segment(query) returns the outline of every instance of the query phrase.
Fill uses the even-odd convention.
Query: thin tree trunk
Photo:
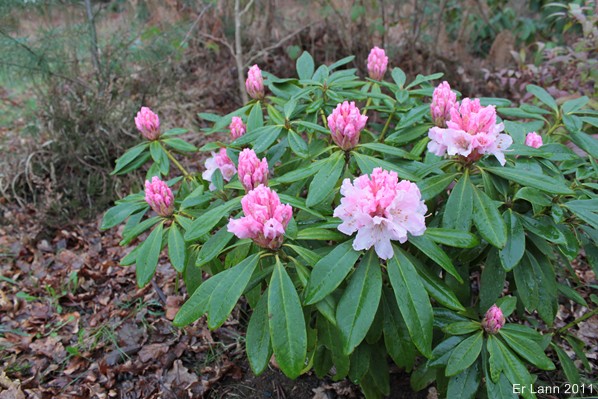
[[[237,67],[237,73],[239,88],[240,93],[244,104],[248,102],[248,97],[245,89],[244,66],[242,49],[241,36],[241,18],[242,14],[240,8],[240,0],[235,0],[235,59]]]
[[[99,51],[97,41],[97,36],[91,4],[91,0],[85,0],[85,5],[87,16],[90,34],[90,48],[92,60],[93,65],[96,72],[97,78],[101,88],[103,86],[103,78],[99,56]]]

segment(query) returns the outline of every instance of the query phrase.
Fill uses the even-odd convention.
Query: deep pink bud
[[[501,309],[497,306],[493,305],[487,312],[481,324],[484,329],[490,334],[496,334],[504,325],[506,321]]]
[[[285,230],[292,216],[292,209],[290,205],[281,204],[280,200],[276,192],[263,185],[260,185],[247,193],[241,200],[244,216],[238,219],[230,219],[227,227],[229,232],[234,234],[241,239],[248,238],[252,239],[257,245],[274,250],[278,249],[282,243]]]
[[[161,216],[169,216],[173,213],[174,207],[174,197],[172,192],[165,182],[154,176],[151,181],[147,180],[145,182],[145,200],[156,213]]]
[[[268,177],[268,164],[266,158],[262,158],[261,162],[253,150],[245,148],[239,155],[238,162],[238,177],[247,193],[261,184],[267,185]]]
[[[535,132],[532,132],[527,134],[525,141],[525,145],[535,148],[540,148],[543,144],[543,140],[541,136]]]
[[[256,64],[251,67],[248,72],[248,77],[245,84],[248,94],[254,99],[263,99],[265,92],[263,80],[260,69]]]
[[[385,50],[374,46],[371,50],[368,57],[368,63],[367,65],[370,78],[378,81],[382,80],[387,69],[388,62],[388,58],[385,54]]]
[[[450,120],[451,114],[451,110],[457,105],[456,94],[452,92],[449,83],[445,81],[436,87],[433,93],[432,101],[430,108],[432,119],[434,123],[437,127],[446,128],[446,121]]]
[[[135,123],[137,128],[142,134],[145,138],[151,141],[156,140],[160,137],[160,123],[158,115],[151,111],[151,109],[147,107],[142,107],[135,117]]]
[[[359,109],[355,106],[355,102],[350,102],[346,101],[338,105],[328,117],[328,126],[331,132],[332,137],[335,143],[342,149],[346,151],[355,147],[359,142],[360,133],[365,127],[368,117],[360,114]]]
[[[233,140],[235,140],[242,136],[246,133],[246,125],[245,125],[240,117],[234,116],[229,126],[229,127]]]

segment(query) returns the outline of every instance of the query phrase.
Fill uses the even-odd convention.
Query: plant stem
[[[323,124],[326,129],[328,129],[328,126],[327,122],[323,109],[320,109],[320,112]]]
[[[596,314],[598,314],[598,307],[593,310],[585,314],[561,328],[557,330],[557,334],[561,334],[568,330],[568,329],[589,318]]]
[[[190,179],[191,177],[190,173],[185,169],[167,149],[166,150],[161,142],[160,144],[162,148],[166,153],[168,157],[177,167],[183,174],[185,178]]]
[[[382,132],[381,133],[378,141],[383,144],[385,135],[389,127],[390,123],[393,118],[394,112],[394,107],[390,114],[384,127]]]

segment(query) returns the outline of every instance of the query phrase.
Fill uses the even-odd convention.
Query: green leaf
[[[483,337],[483,332],[482,330],[461,342],[453,351],[449,359],[445,372],[446,376],[454,376],[460,373],[472,365],[478,358],[482,349]]]
[[[304,247],[290,244],[286,244],[284,245],[292,249],[302,258],[307,262],[307,265],[313,268],[320,260],[322,257],[318,254]]]
[[[363,174],[371,174],[374,168],[380,167],[386,170],[395,171],[400,178],[405,179],[412,181],[417,181],[421,179],[411,172],[403,168],[398,166],[394,163],[366,155],[353,151],[351,153],[357,163],[358,166],[362,173]]]
[[[507,237],[507,232],[505,223],[494,202],[483,192],[474,187],[473,192],[473,201],[474,205],[473,216],[474,223],[482,237],[491,244],[498,248],[502,248],[506,245]]]
[[[566,242],[565,236],[561,232],[551,218],[547,216],[542,216],[531,218],[524,215],[518,215],[525,229],[555,244],[565,244]]]
[[[215,329],[219,327],[226,321],[247,285],[258,263],[260,253],[257,253],[243,260],[243,261],[236,266],[221,273],[224,275],[215,289],[216,295],[211,296],[208,308],[208,328]]]
[[[128,245],[131,241],[163,219],[162,217],[158,216],[153,217],[149,218],[131,228],[128,232],[127,229],[123,230],[123,239],[118,244],[122,246]]]
[[[570,384],[575,384],[579,385],[581,381],[579,372],[577,367],[564,350],[562,350],[556,343],[551,343],[552,348],[556,351],[559,361],[561,368],[564,372],[567,379]]]
[[[437,243],[459,248],[472,248],[479,245],[479,240],[474,234],[470,233],[451,229],[437,228],[430,228],[432,227],[426,229],[425,235],[427,236]]]
[[[392,69],[391,75],[393,79],[399,88],[403,88],[404,85],[406,80],[406,74],[400,68],[396,67]]]
[[[109,209],[104,215],[102,221],[100,229],[105,230],[109,229],[121,223],[132,214],[148,206],[146,202],[122,202]]]
[[[524,364],[518,359],[516,355],[511,352],[496,336],[490,335],[487,340],[487,348],[490,355],[489,364],[492,378],[494,381],[498,381],[500,371],[504,372],[511,384],[528,385],[532,383],[532,378]]]
[[[254,309],[247,328],[246,339],[246,350],[249,363],[254,374],[259,375],[266,369],[270,360],[272,352],[270,341],[270,337],[268,311],[267,301],[268,297],[267,293],[263,293],[257,305]]]
[[[497,306],[502,310],[504,316],[507,317],[515,310],[517,302],[517,298],[512,296],[506,296],[501,298],[496,301]]]
[[[451,174],[444,174],[436,175],[432,177],[422,180],[417,184],[420,190],[421,194],[423,200],[430,200],[434,198],[438,195],[446,190],[447,188],[454,180],[459,174],[455,173]]]
[[[327,255],[320,259],[315,265],[313,269],[307,286],[305,290],[305,303],[308,305],[313,304],[321,300],[337,288],[343,281],[355,264],[361,253],[352,249],[352,241],[348,241],[339,245],[335,248]]]
[[[295,379],[300,375],[305,365],[305,360],[307,352],[307,338],[305,321],[300,301],[292,281],[281,263],[277,262],[273,271],[268,291],[268,299],[269,327],[273,350],[281,370],[290,378]]]
[[[369,250],[361,261],[353,275],[337,306],[336,318],[338,327],[340,331],[344,346],[344,354],[351,354],[355,348],[365,337],[373,321],[380,302],[382,283],[382,279],[379,260],[374,250]]]
[[[209,301],[215,289],[221,280],[226,277],[225,273],[219,273],[204,281],[193,293],[189,299],[185,302],[176,315],[173,324],[178,327],[183,327],[197,320],[208,311]]]
[[[406,89],[416,86],[424,82],[435,80],[440,78],[445,74],[443,73],[437,73],[430,75],[426,76],[419,74],[415,77],[417,78],[407,86],[406,85]]]
[[[471,321],[457,321],[459,322],[454,322],[443,327],[442,331],[450,335],[466,335],[472,332],[481,330],[481,326],[479,322]]]
[[[304,140],[296,133],[290,129],[288,132],[288,138],[289,144],[293,152],[299,156],[303,158],[308,157],[308,147]]]
[[[578,98],[570,100],[569,100],[562,104],[562,110],[564,114],[569,114],[574,113],[582,108],[589,102],[589,98],[587,96],[583,96]]]
[[[534,85],[529,85],[525,88],[527,92],[530,93],[539,99],[543,103],[550,107],[555,113],[558,113],[558,106],[555,100],[546,90],[541,87]]]
[[[404,320],[400,312],[394,296],[391,290],[386,287],[383,290],[383,303],[384,309],[383,332],[385,345],[389,354],[393,360],[398,366],[411,370],[414,364],[416,355],[416,350],[412,342]]]
[[[235,208],[239,206],[241,198],[237,197],[223,204],[208,210],[203,214],[194,220],[186,232],[184,237],[186,241],[193,241],[210,232],[215,225],[225,216],[229,216],[230,212]]]
[[[480,308],[483,312],[488,309],[493,305],[503,292],[506,276],[506,272],[499,262],[499,257],[495,248],[489,252],[481,274],[480,285]]]
[[[395,147],[380,143],[372,142],[374,143],[369,143],[361,144],[358,148],[366,148],[377,152],[394,156],[401,158],[413,160],[417,160],[419,157],[415,156],[412,154],[404,150]]]
[[[183,272],[185,267],[186,249],[185,242],[182,234],[176,224],[173,223],[169,229],[168,240],[168,252],[169,258],[173,267],[179,272]]]
[[[507,240],[504,248],[499,250],[499,258],[503,267],[507,271],[512,270],[520,261],[525,251],[525,234],[518,217],[510,208],[503,213],[503,220],[504,220],[507,232]]]
[[[181,139],[177,138],[169,138],[162,141],[167,145],[175,150],[182,152],[195,152],[197,151],[197,147]]]
[[[345,235],[335,230],[331,230],[315,227],[300,230],[297,235],[297,240],[322,240],[327,241],[332,240],[336,240],[336,241],[345,239],[346,237]]]
[[[461,283],[463,283],[463,279],[455,268],[449,256],[437,245],[433,242],[431,238],[426,235],[420,236],[413,236],[409,235],[409,241],[423,253],[444,269],[447,272],[452,275],[455,279]]]
[[[250,112],[247,122],[247,133],[252,132],[258,128],[262,128],[264,124],[263,121],[263,114],[261,104],[260,102],[256,102],[253,106]]]
[[[390,282],[391,282],[399,308],[407,326],[409,333],[417,349],[425,356],[429,358],[431,354],[433,319],[433,312],[428,295],[414,267],[411,262],[401,261],[396,255],[388,261],[387,268]]]
[[[511,331],[500,329],[499,333],[510,347],[523,358],[542,370],[554,370],[555,366],[551,360],[547,357],[541,347],[535,342],[525,337]]]
[[[162,133],[161,137],[167,137],[179,135],[183,134],[188,132],[188,129],[182,128],[172,128]],[[219,120],[220,117],[216,115],[215,115]]]
[[[453,189],[450,194],[446,204],[442,223],[442,227],[452,229],[469,232],[471,228],[473,208],[473,187],[470,182],[468,172],[466,171],[462,178],[458,182]]]
[[[522,185],[536,188],[550,194],[554,194],[571,195],[575,193],[572,190],[559,181],[551,177],[544,174],[535,172],[521,168],[497,167],[485,167],[484,169],[494,174]]]
[[[340,177],[344,167],[344,160],[341,153],[337,152],[329,158],[314,177],[309,187],[306,204],[309,208],[320,203],[326,199],[334,189]]]
[[[480,376],[478,363],[475,363],[474,365],[461,373],[449,379],[447,391],[447,398],[471,399],[475,398],[480,382],[481,376]]]
[[[589,154],[594,158],[598,158],[598,140],[595,138],[583,132],[579,131],[570,131],[569,137],[572,141]]]
[[[277,183],[290,183],[301,180],[306,179],[319,171],[325,163],[326,160],[319,160],[308,165],[308,166],[293,170],[279,177],[272,180],[270,184]]]
[[[296,68],[298,75],[299,79],[305,80],[306,79],[311,79],[314,73],[315,68],[314,61],[312,57],[308,52],[304,51],[301,56],[297,59],[296,64]]]
[[[520,265],[513,270],[517,291],[517,296],[520,297],[524,305],[530,312],[537,309],[539,298],[539,292],[540,288],[539,283],[539,278],[536,272],[542,272],[538,270],[535,270],[527,255],[522,258]]]
[[[136,278],[138,287],[143,287],[148,283],[149,283],[155,272],[162,246],[162,242],[163,222],[160,222],[154,229],[141,245],[141,247],[136,258]]]
[[[218,256],[230,241],[234,235],[228,231],[227,226],[223,226],[223,227],[209,238],[202,246],[198,254],[196,261],[196,266],[200,267],[206,264]]]
[[[149,154],[147,154],[147,157],[143,157],[142,155],[146,150],[149,146],[149,142],[144,142],[128,150],[120,157],[116,160],[115,169],[111,173],[111,175],[121,174],[126,173],[125,170],[126,167],[132,165],[137,159],[144,158],[147,160],[149,158]]]

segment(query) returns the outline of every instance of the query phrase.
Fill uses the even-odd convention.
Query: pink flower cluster
[[[428,144],[428,150],[438,156],[447,154],[451,156],[458,155],[464,157],[469,161],[476,161],[486,154],[494,155],[502,166],[506,162],[504,152],[513,142],[509,135],[500,133],[505,129],[502,123],[496,124],[496,112],[494,106],[481,107],[479,99],[473,99],[465,98],[450,111],[450,120],[446,121],[447,128],[434,127],[429,130],[428,136],[431,140]]]
[[[242,136],[246,133],[246,125],[245,125],[240,117],[234,116],[229,126],[229,127],[231,134],[233,140],[235,140]]]
[[[334,142],[342,149],[346,151],[352,149],[359,143],[360,133],[365,127],[368,117],[360,114],[359,109],[355,106],[355,102],[351,102],[345,101],[337,106],[327,118],[329,128]]]
[[[256,64],[251,67],[248,72],[248,77],[246,80],[245,84],[247,92],[253,99],[262,99],[265,94],[264,84],[260,69]]]
[[[216,169],[219,169],[221,173],[224,180],[229,182],[236,172],[235,166],[231,159],[228,156],[226,152],[226,148],[221,148],[218,153],[211,152],[212,156],[205,161],[206,170],[202,174],[203,179],[210,182],[209,189],[212,191],[216,189],[216,188],[211,181],[212,176]]]
[[[172,192],[165,182],[154,176],[151,181],[147,180],[145,182],[145,200],[158,215],[166,217],[172,215],[174,208],[174,197]]]
[[[238,164],[238,177],[247,193],[261,184],[267,185],[268,177],[268,164],[265,157],[260,161],[254,151],[255,150],[245,148],[239,155]]]
[[[490,334],[496,334],[504,325],[506,321],[501,309],[497,306],[493,305],[487,312],[481,324],[484,329]]]
[[[292,209],[290,205],[281,203],[277,193],[264,185],[260,185],[248,192],[241,200],[242,208],[245,216],[238,219],[230,219],[227,227],[228,231],[234,234],[240,239],[249,238],[253,240],[256,244],[264,248],[275,250],[279,248],[282,243],[285,230],[292,216]]]
[[[451,114],[451,110],[457,105],[456,94],[452,91],[448,82],[444,81],[440,85],[436,87],[433,93],[432,101],[430,108],[432,119],[434,123],[437,127],[446,128],[446,120],[450,120]]]
[[[382,80],[387,69],[388,62],[388,58],[385,53],[384,49],[377,47],[373,47],[368,56],[368,61],[367,65],[368,71],[370,78],[378,81]]]
[[[375,168],[370,177],[366,174],[355,179],[352,184],[348,178],[344,180],[340,190],[343,197],[340,204],[334,211],[334,217],[338,217],[344,222],[337,227],[342,233],[350,235],[357,231],[357,235],[353,243],[353,248],[357,250],[368,249],[375,245],[375,251],[381,259],[388,259],[395,255],[390,240],[397,240],[403,244],[407,239],[407,232],[416,237],[425,233],[426,228],[424,215],[427,210],[419,189],[414,183],[404,180],[399,182],[396,172],[389,172],[380,168]]]
[[[137,128],[148,141],[157,140],[160,136],[160,123],[158,115],[151,111],[151,109],[147,107],[142,107],[135,117],[135,123]]]
[[[534,148],[538,148],[542,146],[543,144],[543,140],[541,136],[535,132],[531,132],[526,135],[525,144],[526,145]]]

